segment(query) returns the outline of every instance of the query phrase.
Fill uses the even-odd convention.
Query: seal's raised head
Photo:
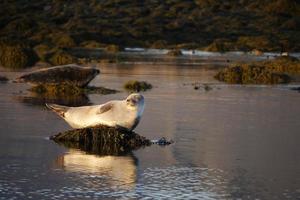
[[[144,105],[144,98],[141,94],[137,93],[132,93],[134,94],[130,94],[126,99],[126,102],[127,106],[134,107],[142,107],[143,109]]]

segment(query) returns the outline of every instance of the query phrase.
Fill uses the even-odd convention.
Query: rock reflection
[[[45,106],[45,103],[52,103],[64,105],[69,106],[80,106],[89,105],[91,104],[89,99],[86,95],[82,94],[81,95],[67,96],[56,96],[40,95],[22,96],[18,96],[14,97],[16,100],[22,103],[30,105],[41,106]]]
[[[106,182],[107,180],[107,184],[125,189],[129,189],[135,186],[137,176],[136,171],[137,159],[131,154],[124,156],[100,156],[96,155],[88,154],[82,151],[74,149],[70,149],[67,153],[63,155],[58,157],[55,161],[55,166],[64,170],[71,173],[76,173],[81,176],[89,175],[100,179]]]

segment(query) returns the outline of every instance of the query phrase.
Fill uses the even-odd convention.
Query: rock
[[[71,84],[40,84],[32,87],[28,90],[39,96],[44,96],[54,98],[68,98],[66,99],[72,98],[83,95],[92,94],[103,94],[101,95],[113,94],[119,92],[119,91],[103,87],[89,86],[82,88],[75,86]]]
[[[231,48],[231,44],[229,40],[221,39],[217,39],[213,41],[213,42],[203,49],[204,51],[219,52],[225,52],[230,50]]]
[[[120,92],[116,90],[103,87],[89,86],[88,86],[83,89],[85,93],[92,94],[104,94],[102,95],[113,94]]]
[[[87,152],[92,153],[103,155],[118,155],[127,153],[131,151],[142,147],[151,145],[151,141],[142,136],[141,136],[134,132],[129,131],[125,129],[120,129],[101,125],[93,127],[80,129],[71,130],[59,133],[49,138],[57,143],[58,143],[70,148],[75,148],[80,149]]]
[[[263,51],[256,49],[254,49],[254,51],[253,49],[251,53],[257,56],[260,56],[264,54]]]
[[[290,82],[290,78],[287,74],[274,72],[270,71],[267,67],[253,64],[243,64],[241,65],[231,66],[223,70],[216,75],[215,78],[221,81],[223,81],[227,83],[236,84],[279,84],[286,83]]]
[[[281,56],[272,60],[253,62],[254,63],[239,64],[235,64],[231,66],[227,67],[218,73],[215,77],[217,79],[228,83],[239,84],[276,84],[287,83],[291,81],[290,75],[300,75],[300,61],[296,58],[289,56]]]
[[[151,84],[144,81],[131,80],[129,81],[128,82],[124,84],[124,88],[129,91],[134,92],[146,91],[147,90],[152,89],[152,85]]]
[[[48,93],[42,94],[35,94],[37,93],[29,94],[29,96],[26,92],[24,95],[23,93],[20,95],[12,97],[17,101],[21,103],[23,103],[27,105],[34,106],[45,107],[45,103],[49,103],[63,105],[74,107],[81,106],[91,105],[89,98],[85,94],[75,95],[59,95],[55,96],[47,94]]]
[[[3,67],[12,68],[24,68],[26,67],[31,66],[37,61],[37,57],[33,50],[31,48],[21,44],[15,43],[2,43],[0,46],[0,63]]]
[[[58,50],[49,58],[49,62],[53,65],[65,65],[75,63],[77,60],[78,59],[67,52],[63,50]]]
[[[111,53],[117,53],[123,50],[123,48],[117,45],[113,44],[109,45],[108,44],[105,48],[105,51]]]
[[[9,79],[7,77],[3,76],[0,75],[0,82],[4,83],[8,81]]]
[[[296,91],[298,91],[300,94],[300,87],[292,87],[291,90]]]
[[[179,49],[172,49],[174,50],[169,50],[167,54],[169,56],[181,56],[182,54],[181,50]]]
[[[77,65],[71,64],[73,65],[67,65],[57,66],[45,69],[42,69],[23,75],[15,80],[18,82],[26,82],[36,84],[47,84],[51,85],[51,84],[55,85],[60,84],[58,85],[65,84],[70,85],[82,88],[88,85],[89,82],[96,76],[101,72],[97,69],[88,67],[81,67]]]
[[[172,140],[168,140],[164,137],[163,137],[158,140],[154,140],[150,141],[153,143],[151,144],[156,144],[162,146],[169,145],[175,142]]]

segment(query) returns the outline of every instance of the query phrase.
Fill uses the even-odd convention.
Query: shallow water
[[[135,151],[125,156],[105,156],[89,155],[75,149],[67,149],[47,139],[50,135],[69,129],[68,125],[41,104],[45,101],[28,96],[26,91],[27,85],[12,83],[0,84],[0,199],[160,199],[300,199],[300,162],[299,155],[300,137],[299,133],[300,127],[300,93],[291,90],[286,86],[242,86],[221,84],[212,78],[215,72],[212,66],[208,66],[142,65],[111,65],[99,66],[102,73],[91,84],[120,90],[124,82],[134,79],[148,81],[154,85],[153,90],[142,93],[146,99],[145,113],[136,131],[150,139],[156,139],[163,136],[176,141],[171,146],[161,147],[155,145]],[[126,91],[111,95],[90,95],[82,104],[98,104],[113,99],[120,99],[127,96]],[[20,72],[2,72],[12,79],[20,74]],[[205,91],[203,83],[209,84],[212,89]],[[199,86],[198,90],[194,90],[194,85]]]

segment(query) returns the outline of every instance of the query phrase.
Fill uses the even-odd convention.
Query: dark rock
[[[0,82],[3,82],[1,83],[6,82],[9,80],[7,77],[3,76],[0,75]]]
[[[94,127],[79,129],[71,130],[59,133],[56,135],[50,137],[50,139],[58,143],[70,148],[77,148],[87,152],[96,154],[105,155],[118,155],[127,153],[131,151],[142,147],[151,145],[151,141],[142,136],[127,130],[100,125]]]
[[[174,50],[170,50],[167,54],[167,55],[172,56],[181,56],[182,54],[181,50],[179,49],[172,49]]]
[[[168,140],[164,137],[163,137],[158,140],[153,140],[151,141],[153,145],[154,144],[161,145],[162,146],[169,145],[175,142],[172,140]]]
[[[134,92],[146,91],[147,90],[152,89],[152,85],[151,84],[144,81],[131,80],[129,81],[128,82],[124,84],[124,88],[129,91]]]
[[[65,65],[75,63],[77,62],[77,58],[72,55],[69,53],[63,50],[58,50],[49,58],[49,62],[53,65]]]
[[[114,94],[118,92],[120,92],[116,90],[103,87],[89,86],[88,86],[83,89],[85,93],[92,94],[101,94],[105,95],[110,94]]]
[[[4,43],[0,44],[0,63],[3,67],[12,68],[24,68],[30,66],[31,66],[37,61],[37,57],[34,51],[29,47],[25,45],[12,42],[13,43]]]
[[[45,69],[41,69],[24,75],[16,79],[17,82],[27,82],[35,84],[69,84],[78,87],[83,87],[87,86],[90,81],[101,72],[98,69],[86,67],[81,67],[77,65],[64,65],[62,66],[58,66]]]
[[[300,94],[300,87],[292,87],[291,90],[298,91]]]

